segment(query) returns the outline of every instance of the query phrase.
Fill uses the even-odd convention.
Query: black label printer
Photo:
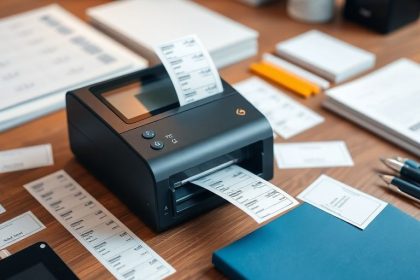
[[[195,179],[219,170],[232,164],[236,164],[267,180],[273,177],[273,134],[270,124],[259,111],[227,83],[223,81],[224,92],[180,107],[176,93],[168,74],[162,65],[150,68],[97,84],[68,92],[66,96],[69,136],[71,148],[77,159],[109,188],[135,213],[156,231],[161,231],[209,210],[223,203],[223,199],[206,190],[191,183]]]

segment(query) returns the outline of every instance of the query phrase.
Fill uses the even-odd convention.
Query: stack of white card
[[[364,127],[420,156],[420,65],[413,61],[406,59],[400,59],[364,77],[350,83],[332,89],[327,92],[327,98],[323,105],[329,109],[355,122]]]
[[[375,55],[371,53],[349,44],[319,31],[313,30],[275,45],[277,54],[325,78],[338,83],[348,79],[373,67],[375,63]]]
[[[124,43],[147,58],[153,64],[159,62],[153,50],[155,46],[168,41],[191,34],[196,34],[201,40],[209,52],[218,68],[231,64],[256,54],[258,45],[257,39],[258,32],[219,14],[209,10],[191,1],[179,0],[168,1],[164,0],[132,0],[114,2],[89,9],[87,13],[93,23],[105,32]]]
[[[66,91],[101,80],[144,68],[148,64],[145,60],[101,34],[57,5],[51,5],[45,7],[3,19],[0,23],[0,131],[7,129],[58,109],[64,107],[64,95]]]

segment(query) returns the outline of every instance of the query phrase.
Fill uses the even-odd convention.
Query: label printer
[[[223,92],[180,107],[174,87],[163,65],[153,67],[69,92],[66,96],[66,101],[70,146],[77,159],[109,188],[136,214],[148,225],[157,231],[162,231],[218,206],[224,202],[222,198],[190,182],[234,163],[267,180],[273,177],[273,134],[270,124],[262,114],[230,85],[223,81]]]

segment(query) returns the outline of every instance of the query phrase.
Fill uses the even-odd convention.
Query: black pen
[[[420,201],[420,187],[416,185],[394,176],[388,175],[379,174],[380,178],[387,183],[390,188],[396,191],[398,191],[404,195],[409,197],[410,198],[415,198],[419,203]]]
[[[395,159],[400,162],[405,164],[405,165],[409,166],[413,168],[420,169],[420,163],[419,163],[414,160],[406,158],[400,157],[396,157]]]
[[[420,184],[420,169],[416,169],[406,165],[394,159],[384,159],[383,161],[385,165],[386,165],[392,169],[400,173],[401,177],[413,181],[417,184]]]

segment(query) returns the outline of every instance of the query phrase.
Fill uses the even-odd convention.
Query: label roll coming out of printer
[[[224,202],[222,198],[201,187],[194,185],[192,181],[233,164],[238,165],[266,180],[272,179],[273,173],[273,133],[270,125],[264,116],[232,87],[222,80],[223,88],[222,92],[180,107],[174,87],[166,70],[162,65],[154,67],[80,89],[68,92],[66,96],[70,146],[77,159],[118,196],[135,213],[156,231],[161,231],[216,207]]]

